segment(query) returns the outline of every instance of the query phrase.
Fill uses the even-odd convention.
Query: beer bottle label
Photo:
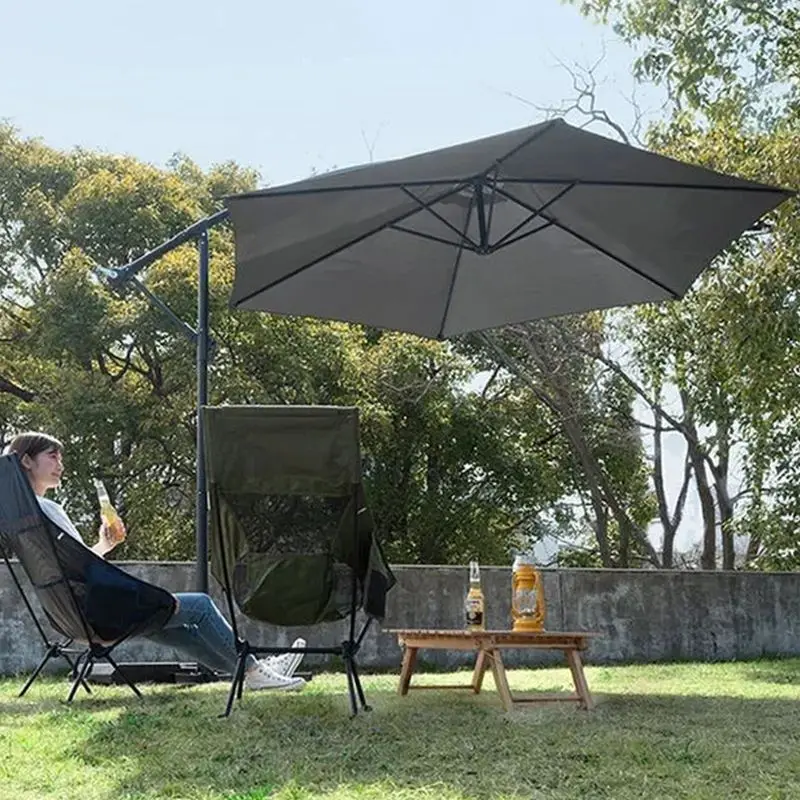
[[[483,612],[479,609],[474,609],[470,608],[467,612],[467,624],[471,626],[481,626],[483,623]]]
[[[466,604],[466,622],[468,626],[479,627],[483,626],[483,602],[479,599],[469,599]]]

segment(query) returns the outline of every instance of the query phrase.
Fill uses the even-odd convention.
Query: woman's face
[[[62,454],[57,448],[39,453],[35,458],[25,454],[22,460],[22,464],[36,493],[40,495],[50,489],[55,488],[59,485],[63,471]]]

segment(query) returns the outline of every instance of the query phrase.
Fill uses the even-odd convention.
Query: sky
[[[573,97],[572,78],[563,63],[586,68],[597,62],[598,104],[625,126],[632,124],[633,52],[607,29],[594,25],[557,0],[405,0],[400,4],[369,0],[232,0],[227,4],[205,0],[80,1],[71,5],[49,0],[0,0],[0,17],[4,32],[0,58],[0,118],[58,148],[80,147],[127,154],[161,166],[176,152],[183,152],[204,168],[227,159],[259,170],[264,184],[276,185],[304,177],[312,172],[398,157],[528,125],[545,117],[540,107],[556,106]],[[638,90],[637,102],[650,119],[657,115],[661,97],[653,90]],[[677,450],[670,455],[673,473],[680,474],[682,458]]]
[[[231,159],[260,171],[264,182],[274,185],[307,176],[310,172],[406,155],[530,124],[544,117],[534,106],[556,106],[572,95],[571,78],[558,61],[588,66],[606,53],[597,71],[600,100],[613,116],[629,122],[632,52],[609,31],[584,20],[574,8],[553,0],[433,0],[392,3],[369,0],[304,0],[280,3],[269,0],[125,2],[30,0],[29,4],[0,0],[0,18],[5,31],[0,56],[0,116],[27,134],[60,148],[78,146],[133,155],[161,166],[178,150],[204,166]]]

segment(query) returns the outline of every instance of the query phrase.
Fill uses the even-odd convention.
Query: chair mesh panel
[[[233,568],[233,591],[238,605],[249,615],[274,624],[289,625],[304,625],[340,619],[347,615],[353,603],[353,526],[350,497],[237,494],[223,494],[223,502],[234,517],[241,554]],[[356,606],[360,605],[361,591],[356,582]]]
[[[210,501],[210,546],[212,574],[224,585],[230,581],[235,602],[246,616],[277,625],[308,625],[345,618],[352,608],[355,582],[355,607],[362,607],[369,616],[384,617],[386,595],[395,581],[373,535],[373,526],[360,482],[361,476],[357,410],[352,408],[272,406],[206,407],[203,412]]]
[[[273,557],[302,554],[329,553],[339,532],[339,523],[347,507],[349,498],[286,495],[226,494],[225,497],[237,519],[251,551]]]

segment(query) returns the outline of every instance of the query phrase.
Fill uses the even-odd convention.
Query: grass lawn
[[[569,705],[525,708],[504,714],[488,675],[482,695],[452,692],[416,692],[403,699],[395,695],[396,675],[366,676],[363,684],[375,710],[350,721],[344,677],[319,674],[301,695],[249,694],[229,720],[218,718],[227,688],[220,684],[195,687],[144,687],[145,701],[138,701],[124,688],[98,687],[92,700],[81,693],[72,707],[65,706],[66,682],[53,679],[38,682],[24,699],[16,700],[20,680],[0,680],[0,798],[79,800],[158,798],[207,800],[427,798],[449,800],[472,798],[751,798],[800,798],[800,659],[755,663],[587,668],[598,709],[588,714]],[[512,690],[566,690],[571,686],[567,668],[509,672]],[[453,674],[422,675],[419,681],[453,683]]]

